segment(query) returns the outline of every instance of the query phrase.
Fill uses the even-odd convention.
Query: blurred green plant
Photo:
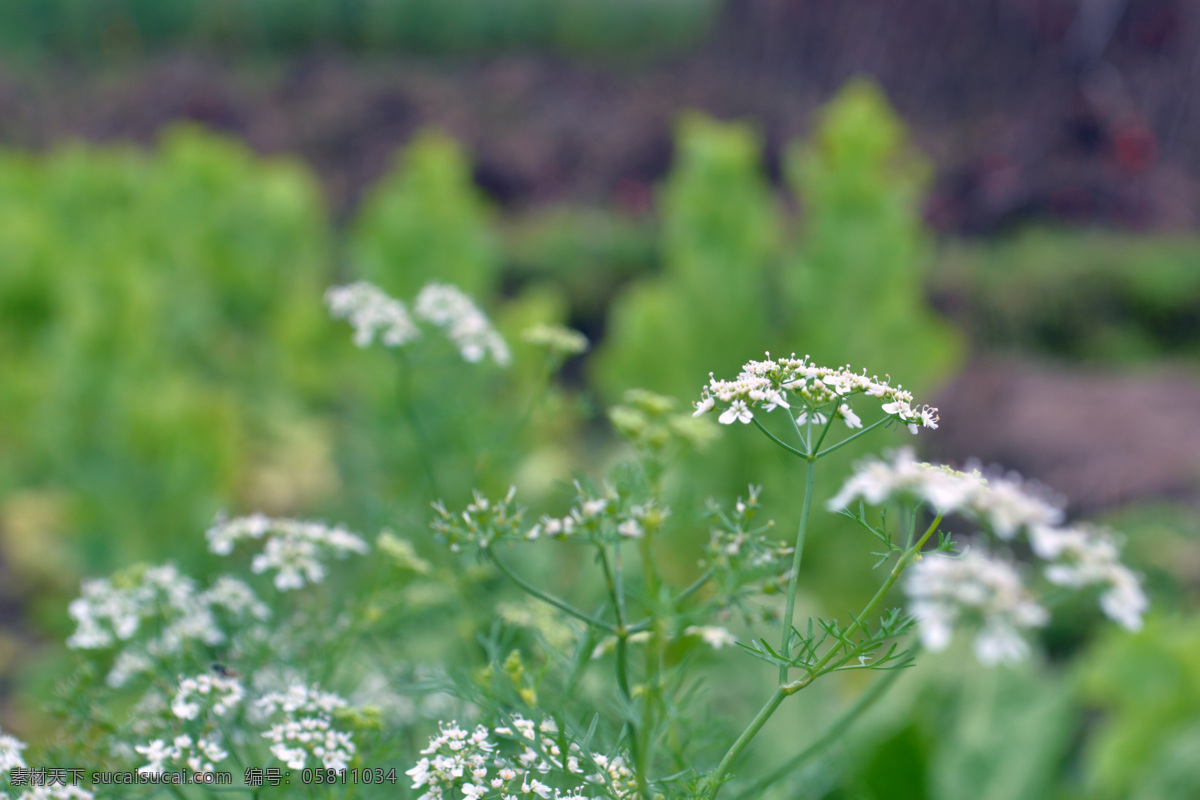
[[[810,354],[824,362],[903,370],[910,389],[928,391],[954,368],[963,349],[956,333],[927,309],[922,291],[934,257],[918,210],[929,167],[906,143],[904,130],[879,91],[864,83],[852,83],[829,103],[809,144],[793,143],[787,150],[788,182],[805,203],[798,230],[792,233],[782,201],[772,192],[762,165],[761,143],[749,127],[690,115],[681,122],[676,162],[659,195],[662,223],[661,272],[631,284],[613,300],[604,338],[591,365],[596,390],[611,400],[630,382],[673,397],[692,397],[711,370],[733,372],[745,352],[764,343],[773,355]],[[671,503],[683,505],[711,494],[731,493],[753,479],[769,493],[793,490],[795,484],[768,443],[745,437],[723,437],[674,489],[682,494]],[[828,537],[820,537],[812,556],[822,595],[839,604],[856,602],[861,581],[845,573],[845,555],[827,550]],[[855,443],[834,457],[846,463],[862,452]],[[824,474],[818,478],[818,492],[833,491]],[[692,555],[685,543],[680,543],[681,562]]]
[[[9,492],[31,492],[53,508],[51,528],[27,530],[40,539],[78,531],[84,563],[101,569],[163,548],[150,539],[210,518],[220,503],[241,499],[279,508],[328,493],[337,485],[326,428],[302,413],[304,398],[318,398],[329,389],[317,344],[328,324],[312,296],[322,288],[332,243],[317,187],[307,171],[287,161],[254,159],[244,147],[187,128],[167,134],[157,155],[150,156],[123,149],[69,149],[44,158],[7,153],[0,157],[0,348],[8,377],[0,388],[5,516],[20,512]]]
[[[289,53],[321,46],[373,51],[402,49],[423,53],[491,52],[527,48],[591,55],[653,53],[678,49],[693,42],[708,29],[719,7],[719,0],[513,0],[502,3],[485,0],[229,0],[217,2],[182,0],[166,3],[130,0],[96,3],[77,0],[11,0],[0,6],[0,53],[26,58],[50,55],[90,58],[132,57],[181,46],[228,52]]]
[[[800,233],[781,274],[784,326],[789,340],[829,361],[864,365],[869,372],[888,368],[906,376],[915,388],[927,389],[946,377],[958,362],[963,347],[958,334],[932,312],[926,301],[927,282],[935,262],[930,234],[922,218],[922,201],[932,173],[928,160],[911,147],[905,127],[875,84],[860,79],[844,86],[822,111],[811,142],[790,144],[785,159],[786,178],[802,209]]]
[[[851,734],[844,752],[831,751],[824,757],[825,769],[843,775],[831,797],[864,800],[900,798],[907,800],[957,800],[966,796],[986,800],[1047,800],[1061,796],[1071,782],[1067,764],[1078,723],[1078,708],[1073,705],[1068,681],[1041,665],[1027,664],[1001,670],[964,672],[961,668],[964,652],[930,659],[899,677],[898,683]],[[802,792],[801,785],[794,781],[790,789]]]
[[[472,180],[469,160],[455,142],[442,134],[427,132],[417,137],[398,154],[395,167],[374,187],[354,221],[349,246],[356,273],[403,297],[412,297],[432,278],[451,283],[472,296],[489,296],[499,282],[500,254],[484,197]]]
[[[1111,231],[1030,229],[1000,240],[947,246],[933,282],[945,306],[959,310],[962,324],[979,348],[1024,350],[1071,358],[1117,362],[1137,361],[1164,355],[1192,357],[1200,353],[1200,243],[1188,235],[1146,236]]]
[[[294,162],[253,157],[245,147],[190,127],[167,133],[154,154],[111,148],[72,148],[42,157],[5,153],[0,158],[0,352],[8,377],[0,389],[0,526],[8,554],[29,552],[23,541],[39,542],[44,556],[11,562],[30,580],[72,582],[79,571],[105,570],[134,559],[171,556],[185,563],[203,554],[163,536],[183,524],[202,528],[219,509],[317,513],[333,511],[357,525],[393,514],[394,496],[426,481],[408,414],[423,416],[424,433],[447,452],[438,465],[444,495],[460,498],[525,457],[530,431],[515,432],[533,397],[545,394],[544,356],[536,347],[516,346],[511,376],[464,369],[449,345],[421,349],[422,370],[409,371],[386,354],[360,351],[330,322],[319,300],[340,251],[311,173]],[[411,298],[430,280],[460,282],[487,303],[498,282],[500,260],[489,220],[462,153],[448,140],[429,134],[411,144],[365,208],[345,249],[352,267]],[[508,301],[497,322],[510,342],[529,325],[560,322],[567,311],[555,293],[533,289]],[[554,413],[539,415],[537,425],[561,435],[574,408],[550,387]],[[514,389],[542,380],[536,392]],[[481,414],[479,396],[492,399]]]
[[[592,367],[600,390],[609,396],[618,396],[622,386],[637,385],[675,397],[692,396],[712,369],[731,371],[738,366],[750,342],[771,341],[767,307],[769,303],[768,267],[777,255],[782,232],[780,213],[761,168],[761,145],[747,124],[721,124],[698,115],[685,116],[678,129],[678,157],[661,193],[661,275],[636,282],[613,301],[605,340]]]
[[[1105,637],[1079,665],[1081,695],[1088,704],[1102,712],[1086,752],[1086,796],[1099,799],[1126,798],[1133,800],[1183,800],[1200,795],[1200,777],[1195,758],[1200,738],[1200,625],[1194,615],[1155,619],[1137,637]]]
[[[800,348],[827,362],[864,364],[870,372],[888,364],[905,372],[919,391],[948,376],[961,354],[961,343],[952,329],[932,314],[924,300],[925,284],[934,261],[929,234],[920,216],[920,200],[928,182],[929,165],[908,146],[904,128],[876,86],[860,81],[849,84],[824,108],[811,142],[790,144],[785,161],[789,185],[804,207],[797,236],[784,236],[784,213],[769,187],[761,165],[761,145],[748,127],[688,116],[680,126],[677,162],[660,195],[663,223],[662,276],[637,283],[615,301],[608,335],[595,364],[598,386],[610,396],[628,380],[676,397],[693,392],[711,369],[730,369],[751,342],[769,342],[774,350]],[[703,349],[688,345],[703,340]]]

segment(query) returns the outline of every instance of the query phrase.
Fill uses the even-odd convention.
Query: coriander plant
[[[75,673],[60,686],[56,707],[63,724],[38,757],[83,772],[83,780],[53,786],[37,784],[18,740],[0,737],[0,773],[11,798],[159,797],[395,797],[398,791],[423,800],[760,797],[798,768],[814,753],[811,746],[761,776],[740,774],[740,759],[767,722],[795,695],[836,671],[884,672],[817,742],[834,739],[924,650],[944,650],[956,635],[971,636],[978,661],[991,666],[1027,656],[1029,632],[1048,622],[1048,607],[1063,590],[1096,590],[1102,611],[1127,629],[1138,629],[1147,603],[1136,575],[1121,563],[1114,534],[1065,521],[1060,503],[1014,476],[919,463],[907,447],[859,463],[834,497],[818,501],[813,477],[829,455],[867,434],[937,429],[938,413],[887,380],[768,354],[731,380],[710,379],[692,414],[677,413],[674,399],[634,390],[609,418],[637,456],[601,478],[579,476],[567,506],[534,514],[518,504],[516,487],[494,498],[478,491],[464,505],[435,501],[430,526],[448,554],[424,557],[424,531],[383,531],[370,538],[333,524],[256,515],[218,519],[206,534],[210,552],[231,562],[231,571],[203,582],[169,565],[139,566],[85,584],[69,610],[76,628],[66,644],[80,655]],[[713,434],[709,412],[723,425],[751,425],[797,462],[799,524],[793,539],[778,541],[757,486],[731,503],[708,501],[702,560],[690,576],[663,568],[667,535],[694,528],[692,513],[673,513],[665,501],[664,481],[682,450],[703,447]],[[402,352],[422,344],[421,322],[443,331],[470,369],[487,359],[503,366],[512,358],[507,343],[468,297],[451,285],[428,285],[409,308],[368,283],[329,290],[330,311],[354,326],[356,343],[396,349],[402,369],[418,369]],[[878,543],[879,588],[863,607],[840,618],[796,618],[809,518],[830,511]],[[712,650],[736,651],[769,667],[760,710],[735,731],[712,725],[700,694]],[[523,339],[546,350],[549,370],[587,345],[575,332],[539,325]],[[430,490],[436,491],[436,444],[425,441]],[[906,609],[887,604],[896,585],[908,599]],[[943,528],[948,518],[972,532],[968,539]],[[508,586],[526,595],[524,603],[506,600]],[[1032,553],[1032,564],[1015,560],[1019,548]],[[552,565],[556,580],[537,577]]]

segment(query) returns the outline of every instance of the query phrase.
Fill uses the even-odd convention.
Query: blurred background
[[[856,0],[154,0],[6,0],[0,7],[0,676],[5,730],[35,731],[79,580],[139,560],[173,560],[194,572],[215,569],[200,535],[219,510],[327,517],[370,532],[389,524],[427,550],[425,513],[435,492],[458,504],[473,486],[505,487],[515,474],[528,502],[565,503],[559,479],[609,463],[623,452],[605,413],[630,387],[659,391],[686,409],[711,369],[721,377],[767,349],[888,373],[941,410],[942,429],[919,440],[927,458],[1002,464],[1063,493],[1073,514],[1118,527],[1155,600],[1146,632],[1117,635],[1085,608],[1067,609],[1043,636],[1044,657],[1023,670],[964,674],[960,661],[935,659],[909,676],[854,731],[855,759],[836,747],[799,777],[790,796],[844,798],[1194,798],[1200,795],[1200,516],[1200,6],[1180,0]],[[325,287],[361,277],[407,298],[429,279],[451,280],[481,300],[513,343],[530,322],[563,322],[588,334],[593,350],[566,363],[542,418],[513,447],[478,444],[527,402],[536,360],[522,354],[502,386],[455,366],[424,375],[425,414],[437,447],[436,481],[427,484],[395,397],[396,367],[383,353],[357,351],[320,301]],[[675,572],[685,578],[706,532],[685,509],[765,483],[764,506],[787,530],[796,494],[789,466],[743,431],[727,431],[704,451],[686,454],[668,488],[677,514]],[[818,519],[809,557],[808,610],[840,609],[872,588],[867,544]],[[851,680],[775,722],[757,757],[766,770],[816,733],[812,721],[861,689]],[[842,469],[876,444],[840,455]]]

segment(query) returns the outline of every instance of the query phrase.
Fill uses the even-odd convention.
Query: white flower
[[[153,774],[165,772],[170,768],[185,769],[195,772],[213,772],[218,764],[230,755],[215,739],[208,737],[193,739],[190,735],[182,734],[173,738],[169,744],[164,739],[156,739],[143,746],[135,746],[135,750],[147,758],[148,763],[138,768],[138,773]]]
[[[637,519],[629,518],[620,523],[617,527],[617,530],[620,535],[629,538],[642,538],[644,535],[644,530],[641,524]]]
[[[24,789],[20,795],[13,800],[93,800],[94,796],[91,791],[72,785],[56,784],[52,786],[35,786]]]
[[[796,420],[797,424],[804,425],[811,420],[812,424],[818,426],[824,425],[828,421],[828,417],[824,414],[820,412],[816,412],[802,411],[798,416]]]
[[[858,463],[852,476],[828,505],[831,511],[848,507],[857,499],[876,506],[897,498],[926,503],[940,515],[958,514],[984,525],[1001,540],[1011,540],[1024,532],[1035,556],[1043,562],[1043,573],[1049,583],[1070,588],[1101,587],[1100,605],[1105,614],[1129,630],[1138,630],[1149,603],[1135,574],[1120,561],[1119,547],[1112,535],[1081,525],[1062,527],[1064,513],[1059,503],[1049,498],[1042,488],[1023,482],[1013,474],[986,477],[978,471],[964,472],[916,461],[910,449],[896,451],[889,462],[873,458]],[[1008,640],[998,633],[992,640],[994,653]]]
[[[584,800],[593,796],[617,800],[634,800],[638,797],[637,784],[622,754],[610,758],[600,754],[585,755],[579,744],[570,741],[565,751],[560,742],[558,729],[551,719],[539,723],[516,715],[508,725],[500,725],[492,729],[478,725],[472,732],[453,722],[439,722],[439,733],[431,738],[418,763],[405,773],[412,778],[412,788],[422,790],[421,800],[442,800],[463,799],[512,800],[521,797],[561,800]],[[575,781],[576,786],[556,789],[539,779],[551,774]],[[585,767],[595,767],[591,775]]]
[[[76,632],[66,641],[70,648],[92,650],[123,646],[115,656],[107,681],[112,686],[122,686],[135,676],[152,670],[155,661],[178,654],[194,646],[210,648],[228,640],[232,629],[243,622],[266,619],[270,612],[243,583],[232,578],[218,578],[208,590],[200,591],[195,581],[169,565],[131,570],[112,579],[96,579],[83,582],[80,595],[67,609],[77,625]]]
[[[0,772],[9,772],[15,767],[25,767],[26,765],[21,752],[28,746],[11,735],[0,735]]]
[[[1143,627],[1143,616],[1149,604],[1138,580],[1131,571],[1121,565],[1115,565],[1108,576],[1109,588],[1101,595],[1100,606],[1105,614],[1128,630],[1137,631]]]
[[[301,588],[307,583],[320,583],[325,575],[324,557],[343,558],[352,553],[364,554],[370,549],[365,540],[341,526],[331,527],[322,522],[266,517],[261,514],[227,520],[219,518],[206,534],[211,552],[227,556],[239,541],[266,539],[262,552],[254,556],[250,569],[257,574],[276,569],[274,583],[281,592]]]
[[[856,464],[854,473],[827,505],[832,510],[844,509],[860,499],[871,505],[878,505],[896,497],[927,503],[941,515],[962,514],[987,525],[1001,538],[1010,539],[1020,530],[1039,525],[1056,525],[1064,515],[1059,506],[1046,499],[1044,491],[1021,482],[1013,475],[986,478],[978,471],[964,472],[916,461],[912,449],[903,448],[893,452],[890,462],[871,457]]]
[[[337,319],[347,319],[355,330],[354,342],[360,347],[368,347],[377,335],[386,347],[401,346],[418,337],[420,333],[402,302],[390,297],[380,289],[369,282],[358,282],[347,286],[331,287],[326,293],[326,302],[333,317]]]
[[[861,420],[851,409],[847,404],[839,405],[838,414],[844,421],[848,428],[863,428]]]
[[[456,287],[447,284],[429,283],[418,294],[414,305],[417,316],[437,326],[446,328],[447,335],[458,348],[465,361],[476,363],[489,356],[499,365],[506,366],[511,362],[511,355],[505,342],[488,319],[470,299]]]
[[[310,756],[325,769],[345,770],[357,751],[351,735],[333,728],[333,712],[347,705],[346,701],[337,695],[320,690],[317,686],[309,687],[295,683],[285,691],[266,694],[255,704],[265,714],[281,713],[284,718],[261,735],[271,742],[270,749],[273,755],[292,769],[303,769]]]
[[[726,425],[731,424],[736,421],[746,424],[750,423],[753,419],[753,415],[743,400],[734,400],[726,411],[721,414],[719,418],[719,422]]]
[[[1028,649],[1021,633],[1025,629],[1044,625],[1049,616],[1034,600],[1011,565],[969,551],[958,558],[937,554],[927,555],[912,568],[907,577],[905,586],[913,615],[919,620],[922,643],[928,650],[942,650],[948,645],[955,627],[964,621],[976,627],[975,652],[981,662],[989,665],[1018,660],[1024,657]]]
[[[1091,527],[1081,525],[1068,528],[1037,526],[1030,531],[1031,547],[1036,555],[1049,562],[1045,569],[1046,578],[1053,584],[1074,588],[1097,586],[1104,588],[1100,598],[1100,606],[1104,613],[1127,629],[1136,631],[1142,627],[1142,617],[1148,607],[1148,601],[1135,574],[1121,563],[1117,543],[1111,534]]]
[[[206,709],[216,716],[223,717],[240,704],[245,692],[240,682],[237,678],[208,674],[180,679],[178,690],[171,704],[172,713],[178,718],[185,720],[195,719]]]
[[[714,626],[690,626],[683,632],[689,636],[699,636],[707,644],[714,649],[720,649],[725,646],[736,644],[736,637],[725,628]]]

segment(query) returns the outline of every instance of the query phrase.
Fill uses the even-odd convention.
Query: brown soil
[[[1073,511],[1086,514],[1136,500],[1174,499],[1195,504],[1200,500],[1200,379],[1194,368],[1160,368],[1118,373],[1007,360],[975,362],[937,397],[941,418],[940,429],[926,440],[934,459],[961,465],[974,457],[985,465],[998,464],[1043,483],[1066,496]]]

